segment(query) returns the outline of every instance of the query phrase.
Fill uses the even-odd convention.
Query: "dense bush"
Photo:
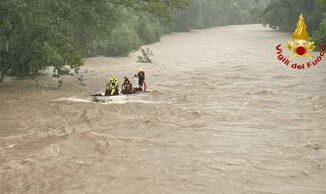
[[[323,18],[320,24],[318,29],[314,34],[314,39],[316,43],[316,45],[321,46],[326,44],[326,0],[319,0],[319,3],[322,7],[323,5]]]
[[[76,50],[71,43],[72,39],[71,33],[65,28],[66,23],[60,20],[60,17],[55,17],[60,11],[56,10],[53,3],[45,1],[30,1],[30,2],[14,0],[2,0],[0,3],[0,12],[1,16],[0,27],[0,79],[5,75],[25,75],[31,73],[36,73],[50,66],[54,67],[54,74],[56,75],[66,71],[67,65],[76,69],[81,65],[80,58]]]
[[[159,19],[150,15],[146,14],[140,13],[138,17],[138,22],[136,30],[137,30],[137,33],[142,42],[142,44],[146,44],[155,42],[160,40],[160,38],[164,32],[164,28],[162,24]]]
[[[316,45],[321,46],[326,44],[326,16],[325,16],[321,23],[319,28],[314,34],[314,38]]]
[[[138,49],[141,45],[151,43],[158,41],[164,32],[164,28],[159,19],[150,14],[142,13],[137,13],[127,9],[120,9],[119,13],[115,13],[120,16],[113,29],[108,29],[107,33],[105,37],[99,35],[96,40],[92,40],[87,46],[87,56],[97,56],[101,55],[108,56],[125,56],[132,51]]]
[[[103,53],[100,53],[108,56],[125,56],[131,51],[136,49],[140,47],[141,43],[141,41],[137,33],[134,28],[130,25],[123,23],[118,26],[112,31],[108,37],[109,38],[103,42],[105,42],[103,46]]]
[[[30,74],[35,75],[41,71],[52,67],[54,76],[58,77],[62,75],[70,74],[70,69],[78,71],[81,61],[81,56],[86,56],[105,55],[109,56],[124,55],[133,50],[139,48],[140,44],[152,42],[158,40],[163,30],[159,25],[160,20],[167,21],[172,17],[174,12],[183,6],[185,0],[162,1],[152,0],[118,0],[99,0],[95,1],[83,0],[0,0],[0,82],[5,75],[23,75]],[[144,15],[136,15],[139,13]]]

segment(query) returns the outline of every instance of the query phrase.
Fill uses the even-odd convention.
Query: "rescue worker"
[[[106,86],[106,89],[105,96],[110,96],[119,95],[119,88],[118,90],[119,83],[117,79],[113,74],[109,79],[109,81]]]
[[[141,91],[145,91],[146,93],[147,85],[145,81],[145,71],[144,73],[143,69],[140,69],[138,73],[138,74],[135,75],[135,77],[138,77],[138,82],[140,92]],[[143,88],[144,86],[144,90]]]
[[[132,84],[128,78],[126,77],[124,77],[124,81],[122,85],[122,89],[121,90],[123,94],[132,94],[133,92],[133,88]]]

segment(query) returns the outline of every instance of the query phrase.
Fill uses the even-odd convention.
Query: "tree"
[[[204,0],[200,1],[196,0],[189,0],[187,8],[183,10],[178,12],[172,23],[169,27],[170,31],[188,31],[191,29],[195,28],[197,29],[210,27],[215,26],[235,24],[254,23],[258,23],[259,21],[258,13],[262,12],[265,5],[265,1],[255,0],[249,0],[245,1],[241,0]]]
[[[137,38],[145,42],[155,41],[160,34],[149,38],[139,38],[138,32],[142,36],[147,32],[137,30],[139,26],[127,22],[131,18],[136,18],[137,23],[142,22],[141,15],[136,13],[144,12],[149,14],[148,18],[153,16],[159,19],[148,20],[154,24],[160,21],[166,22],[172,19],[174,13],[183,6],[186,0],[99,0],[95,1],[85,0],[2,0],[0,4],[0,82],[5,75],[13,75],[17,76],[26,75],[36,75],[45,69],[52,68],[54,77],[58,77],[76,72],[82,64],[81,60],[82,56],[89,56],[101,54],[112,55],[124,55],[133,49],[137,49],[141,43],[130,44]],[[119,18],[126,10],[131,12],[132,16],[123,21]],[[128,36],[131,42],[124,45],[125,38],[122,35]],[[153,30],[152,35],[158,32],[147,26],[146,31]]]

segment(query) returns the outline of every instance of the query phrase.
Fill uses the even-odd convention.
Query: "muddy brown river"
[[[290,38],[290,34],[266,31],[261,25],[245,25],[220,27],[186,33],[175,33],[164,36],[160,42],[148,46],[154,53],[154,64],[136,64],[138,52],[124,58],[106,58],[102,57],[87,59],[82,72],[88,71],[84,76],[84,86],[73,78],[65,78],[63,86],[58,89],[53,89],[57,82],[46,76],[39,78],[38,82],[22,79],[7,78],[0,85],[0,193],[67,193],[71,194],[90,193],[149,193],[178,193],[247,194],[326,194],[326,63],[324,59],[319,65],[307,70],[293,70],[279,63],[275,57],[275,46],[279,43],[283,43]],[[107,77],[112,74],[116,74],[120,80],[126,75],[132,77],[141,66],[146,72],[148,85],[151,93],[124,100],[103,104],[90,102],[88,96],[104,88]]]

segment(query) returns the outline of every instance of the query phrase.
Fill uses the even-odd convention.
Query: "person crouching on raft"
[[[147,85],[145,81],[145,71],[144,73],[143,69],[140,69],[138,73],[138,74],[135,75],[135,77],[138,77],[139,90],[142,91],[146,92],[147,88]],[[144,90],[143,88],[144,86]]]
[[[113,74],[109,79],[109,81],[106,86],[106,89],[105,96],[112,96],[119,95],[119,88],[118,90],[119,83],[117,79]]]
[[[122,85],[121,92],[124,94],[130,94],[134,93],[132,84],[128,78],[126,77],[124,77],[124,81]]]

